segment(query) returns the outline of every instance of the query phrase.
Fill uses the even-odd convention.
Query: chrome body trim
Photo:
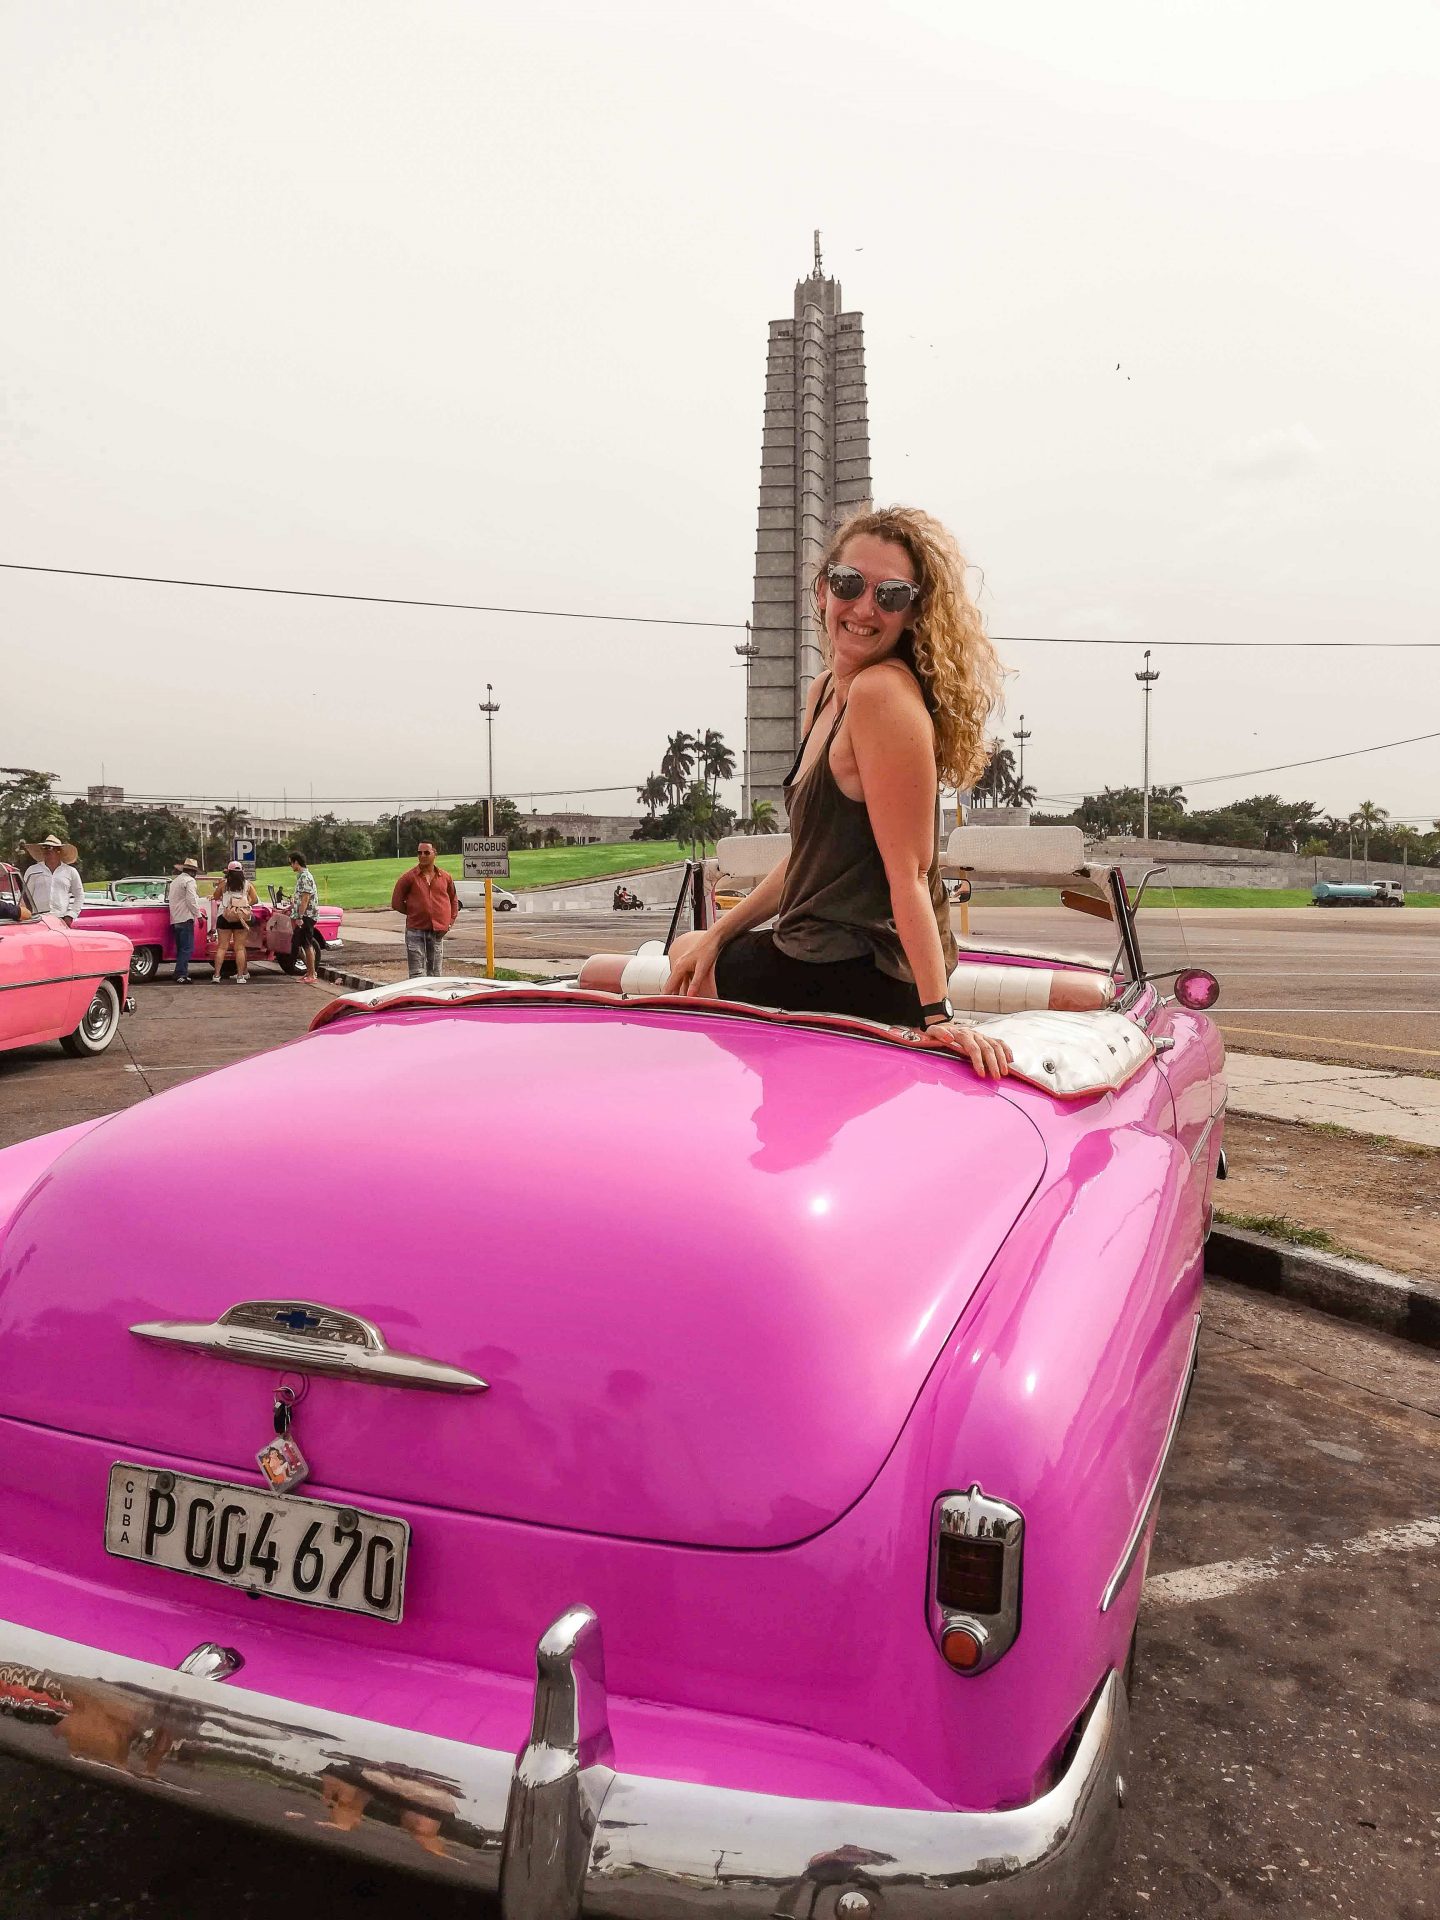
[[[55,974],[0,984],[0,993],[16,992],[41,987],[91,983],[98,984],[117,977],[117,969],[89,971]]]
[[[1106,1613],[1117,1598],[1136,1562],[1140,1548],[1158,1502],[1168,1461],[1181,1424],[1196,1370],[1199,1337],[1202,1315],[1194,1314],[1188,1356],[1180,1387],[1171,1415],[1155,1472],[1119,1564],[1108,1582],[1100,1602],[1100,1613]]]
[[[543,1636],[537,1649],[537,1677],[530,1740],[518,1757],[507,1806],[499,1885],[502,1920],[578,1920],[583,1908],[585,1883],[602,1808],[614,1778],[605,1686],[603,1646],[598,1620],[588,1607],[569,1608]]]
[[[1225,1112],[1228,1102],[1227,1092],[1209,1118],[1190,1153],[1189,1158],[1192,1165],[1196,1162],[1205,1149],[1215,1125]],[[1217,1178],[1227,1178],[1227,1172],[1222,1169],[1217,1171]],[[1221,1161],[1224,1162],[1224,1153],[1221,1149]]]
[[[963,1677],[973,1677],[993,1666],[1014,1643],[1020,1624],[1024,1521],[1021,1511],[1007,1502],[985,1495],[975,1483],[966,1492],[942,1495],[935,1504],[927,1598],[927,1618],[938,1649],[946,1632],[957,1627],[972,1633],[981,1650],[976,1665],[967,1669],[951,1669]],[[940,1544],[945,1535],[999,1542],[1003,1550],[1001,1604],[997,1614],[981,1614],[944,1607],[938,1597]]]
[[[210,1323],[160,1321],[135,1323],[128,1330],[137,1337],[251,1365],[286,1369],[388,1385],[454,1392],[486,1391],[489,1383],[470,1372],[436,1360],[391,1350],[374,1323],[331,1307],[290,1299],[241,1302]]]
[[[217,1680],[227,1678],[244,1665],[243,1657],[234,1649],[211,1642],[203,1642],[195,1647],[178,1666],[179,1672]]]
[[[1083,1920],[1103,1884],[1116,1831],[1128,1712],[1121,1674],[1109,1671],[1079,1723],[1067,1766],[1053,1787],[1026,1806],[996,1811],[932,1811],[796,1799],[614,1772],[609,1764],[598,1626],[587,1608],[571,1608],[540,1642],[532,1737],[521,1756],[314,1708],[0,1622],[0,1670],[26,1690],[23,1709],[0,1692],[0,1750],[90,1776],[103,1758],[106,1779],[264,1828],[486,1893],[501,1887],[504,1920],[573,1920],[579,1913],[643,1920],[660,1913],[806,1920],[819,1898],[861,1892],[890,1920]],[[361,1819],[372,1799],[384,1817]]]

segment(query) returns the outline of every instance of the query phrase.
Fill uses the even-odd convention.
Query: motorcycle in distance
[[[644,910],[645,904],[641,898],[622,885],[617,885],[612,900],[612,910],[621,911]]]

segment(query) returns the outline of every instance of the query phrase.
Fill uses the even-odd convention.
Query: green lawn
[[[1183,909],[1222,909],[1294,908],[1313,909],[1317,918],[1336,909],[1316,909],[1310,891],[1301,889],[1199,888],[1169,888],[1162,879],[1151,882],[1141,904],[1141,915],[1176,906]],[[980,887],[975,894],[975,902],[1009,906],[1056,905],[1058,896],[1050,890],[1010,888],[995,892]],[[1440,894],[1407,893],[1406,911],[1413,907],[1440,908]],[[1366,911],[1389,912],[1394,909],[1373,908]]]
[[[1241,908],[1314,907],[1309,889],[1251,889],[1237,888],[1174,888],[1173,899],[1182,908]],[[1406,901],[1406,910],[1412,907],[1440,907],[1440,894],[1409,892]],[[1146,902],[1168,903],[1173,896],[1162,879],[1152,883],[1146,894]],[[1389,908],[1374,908],[1375,912],[1391,912]],[[1323,914],[1336,909],[1324,908],[1316,911]]]
[[[648,841],[516,851],[510,855],[511,880],[499,883],[515,891],[567,881],[601,878],[614,873],[675,863],[685,856],[673,843]],[[316,863],[313,868],[323,901],[347,908],[388,907],[396,878],[414,864],[413,856],[324,865]],[[289,867],[257,871],[256,884],[262,889],[271,884],[288,888],[294,875]],[[459,879],[462,873],[462,857],[458,854],[441,856],[439,863]]]

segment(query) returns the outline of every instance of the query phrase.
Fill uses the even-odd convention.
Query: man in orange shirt
[[[406,915],[405,945],[410,978],[442,975],[444,938],[458,913],[459,903],[452,875],[438,866],[434,845],[425,841],[417,847],[417,864],[399,877],[392,895],[391,909]]]

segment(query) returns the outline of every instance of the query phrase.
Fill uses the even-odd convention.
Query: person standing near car
[[[39,843],[26,843],[26,851],[33,861],[24,874],[23,884],[35,914],[52,913],[62,918],[67,926],[73,925],[83,906],[83,884],[75,864],[79,854],[73,843],[63,842],[52,833]]]
[[[316,931],[318,912],[318,889],[302,850],[292,848],[289,858],[295,876],[291,895],[292,951],[298,956],[303,955],[306,981],[312,985],[318,984]]]
[[[196,928],[201,912],[195,876],[198,872],[198,863],[192,856],[177,864],[167,891],[167,901],[175,947],[174,979],[176,984],[190,984],[189,967],[194,947]]]
[[[258,895],[254,886],[247,878],[243,863],[233,859],[228,865],[212,896],[217,907],[213,964],[213,982],[219,984],[227,949],[234,954],[237,984],[248,984],[247,955],[247,936]]]
[[[443,972],[443,949],[445,936],[457,916],[459,904],[453,877],[438,865],[433,844],[423,841],[417,848],[417,864],[399,877],[392,894],[391,909],[406,915],[405,944],[409,977],[438,976]]]

